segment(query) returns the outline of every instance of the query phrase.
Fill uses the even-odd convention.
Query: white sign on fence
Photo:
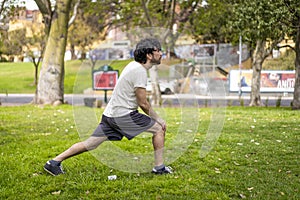
[[[292,92],[294,91],[295,79],[295,71],[283,71],[267,70],[263,70],[261,73],[260,92]],[[242,92],[251,92],[252,76],[252,70],[231,70],[230,73],[230,84],[229,82],[230,89],[229,87],[230,92],[237,92],[241,89]]]

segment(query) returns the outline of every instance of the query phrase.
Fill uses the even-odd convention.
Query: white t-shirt
[[[125,67],[121,74],[113,91],[112,96],[103,113],[106,117],[119,117],[128,114],[133,111],[138,109],[137,100],[135,94],[135,89],[138,87],[142,88],[146,88],[147,80],[147,70],[139,63],[135,61],[132,61]]]

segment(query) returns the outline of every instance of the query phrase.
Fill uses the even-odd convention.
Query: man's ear
[[[151,60],[153,55],[149,53],[150,54],[145,55],[147,56],[147,59]]]

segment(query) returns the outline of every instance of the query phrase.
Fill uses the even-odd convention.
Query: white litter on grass
[[[116,180],[117,178],[117,176],[115,175],[110,175],[109,177],[108,175],[108,180]]]

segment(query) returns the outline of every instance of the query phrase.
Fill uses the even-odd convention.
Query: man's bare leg
[[[147,131],[153,133],[152,142],[154,150],[155,166],[159,166],[163,165],[164,161],[163,156],[164,150],[165,132],[162,128],[160,124],[156,123]]]
[[[77,143],[71,146],[70,148],[63,152],[53,159],[48,161],[47,162],[44,166],[44,169],[49,173],[54,176],[56,176],[60,174],[64,174],[64,172],[61,165],[61,162],[66,159],[71,157],[96,148],[103,142],[108,139],[106,138],[108,137],[96,137],[92,136],[86,140],[82,142]]]
[[[73,145],[68,149],[57,156],[53,159],[53,160],[61,162],[66,159],[71,157],[82,153],[88,151],[92,150],[96,148],[103,142],[108,139],[106,138],[108,137],[97,137],[91,136],[86,140],[82,142],[79,142]]]

